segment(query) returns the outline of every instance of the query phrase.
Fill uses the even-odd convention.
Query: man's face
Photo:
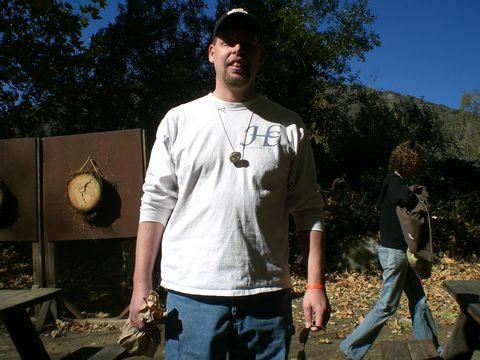
[[[228,88],[247,88],[255,86],[255,78],[259,68],[263,61],[263,50],[260,39],[254,31],[250,30],[241,22],[237,22],[226,25],[217,36],[214,41],[209,47],[209,61],[214,64],[217,79],[217,83]]]

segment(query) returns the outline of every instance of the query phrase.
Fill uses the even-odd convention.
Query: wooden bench
[[[40,288],[33,290],[0,290],[0,318],[4,323],[17,350],[21,358],[25,360],[46,360],[51,359],[45,349],[41,340],[37,333],[43,326],[47,312],[51,302],[55,298],[63,298],[61,289],[55,288]],[[99,360],[115,360],[126,354],[127,350],[115,344],[103,348],[91,349],[91,356],[85,357],[76,357],[72,354],[67,359],[89,358]],[[27,309],[38,304],[43,304],[37,323],[37,330],[28,316]]]
[[[412,340],[408,341],[400,340],[384,340],[381,345],[382,355],[382,359],[387,360],[430,360],[441,359],[436,350],[432,340]]]
[[[452,332],[443,353],[444,360],[457,359],[471,359],[475,350],[480,350],[480,280],[450,280],[443,282],[443,286],[456,301],[460,308],[459,313]]]
[[[62,358],[62,360],[81,360],[85,359],[94,360],[116,360],[125,358],[128,352],[125,348],[121,347],[120,345],[114,344],[102,348],[98,347],[83,347],[68,355]]]
[[[90,356],[90,360],[115,360],[120,358],[128,353],[127,349],[115,344],[116,345],[112,345],[105,347],[93,356],[91,358]]]
[[[56,288],[40,288],[35,290],[29,290],[25,291],[19,290],[0,290],[0,318],[4,323],[17,350],[21,358],[25,360],[31,359],[33,360],[50,359],[27,312],[28,308],[35,305],[50,301],[56,296],[60,295],[63,290]]]

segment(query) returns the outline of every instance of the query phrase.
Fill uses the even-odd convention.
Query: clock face
[[[67,193],[68,199],[72,207],[81,212],[85,212],[90,210],[97,205],[101,198],[101,184],[97,178],[92,173],[81,173],[75,176],[67,183]]]

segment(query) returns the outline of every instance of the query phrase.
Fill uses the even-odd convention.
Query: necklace
[[[254,114],[252,111],[251,113],[248,124],[245,130],[244,136],[244,140],[242,144],[242,153],[236,150],[226,130],[226,128],[223,120],[220,114],[221,109],[217,108],[217,113],[218,113],[221,124],[227,139],[232,149],[232,153],[229,155],[229,159],[231,163],[238,167],[242,167],[244,166],[240,166],[244,163],[248,163],[244,158],[244,153],[247,133],[249,128],[250,128],[251,122]],[[225,110],[225,118],[227,115],[227,110]]]

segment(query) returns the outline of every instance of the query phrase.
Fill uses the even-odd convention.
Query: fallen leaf
[[[327,338],[320,338],[318,341],[318,343],[323,344],[331,344],[334,342],[331,339]]]

